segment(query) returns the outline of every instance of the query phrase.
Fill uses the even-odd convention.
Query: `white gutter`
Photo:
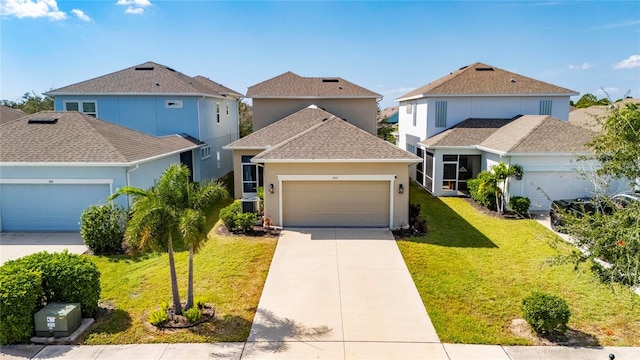
[[[318,96],[251,96],[247,95],[246,98],[257,99],[371,99],[382,99],[382,95],[376,96]]]
[[[174,93],[136,92],[112,92],[108,93],[92,92],[48,92],[42,94],[49,96],[118,96],[181,96],[190,97],[199,96],[216,98],[220,99],[237,98],[241,98],[244,97],[240,94],[225,94],[217,95],[213,94],[197,93]]]
[[[252,158],[250,162],[257,163],[415,163],[420,162],[420,158],[416,157],[416,159],[258,159]]]
[[[272,146],[236,146],[226,145],[221,148],[228,150],[265,150],[270,148]]]
[[[570,93],[514,93],[492,94],[473,93],[447,94],[441,94],[425,93],[404,98],[398,98],[394,100],[397,102],[408,101],[423,98],[453,97],[553,97],[576,96],[580,94],[577,92]]]

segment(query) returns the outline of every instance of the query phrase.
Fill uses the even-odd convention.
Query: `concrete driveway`
[[[410,358],[419,353],[429,358],[447,358],[392,235],[387,229],[315,229],[291,229],[283,231],[279,240],[244,352],[243,358]]]
[[[70,253],[82,254],[88,250],[78,232],[72,233],[68,233],[58,232],[54,233],[24,232],[0,232],[0,263],[3,264],[7,261],[19,258],[34,253],[42,251],[55,252],[62,252],[64,249],[68,249]]]

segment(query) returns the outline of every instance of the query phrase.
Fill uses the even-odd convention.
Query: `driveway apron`
[[[357,349],[364,343],[371,342],[410,346],[415,346],[419,343],[439,343],[438,338],[391,232],[383,229],[300,228],[284,230],[279,240],[251,330],[244,358],[255,350],[263,356],[267,353],[281,353],[301,347],[294,342],[315,343],[311,352],[316,353],[320,347],[325,349],[327,357],[350,357],[351,349]]]

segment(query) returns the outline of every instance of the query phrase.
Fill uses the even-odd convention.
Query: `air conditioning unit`
[[[43,337],[63,337],[70,336],[81,324],[81,307],[79,303],[49,303],[42,309],[37,312],[34,317],[36,336]]]
[[[249,197],[247,198],[243,198],[241,199],[242,205],[242,213],[259,213],[260,205],[260,201],[259,197]]]

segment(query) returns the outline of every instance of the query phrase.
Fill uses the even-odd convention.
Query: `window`
[[[64,101],[64,107],[65,111],[78,111],[91,116],[96,117],[97,115],[97,101]]]
[[[425,151],[424,156],[424,173],[425,177],[423,186],[431,193],[433,192],[433,173],[434,155],[433,153]]]
[[[470,179],[477,175],[480,164],[481,156],[477,155],[443,155],[443,173],[442,190],[451,191],[458,191],[465,192],[468,190],[466,182]]]
[[[216,157],[217,167],[219,170],[221,166],[221,162],[220,151],[216,151]]]
[[[416,149],[415,145],[408,143],[406,145],[406,150],[411,153],[414,154],[416,153]]]
[[[228,118],[229,114],[229,103],[224,104],[226,105],[226,115]]]
[[[258,165],[251,162],[252,155],[244,155],[241,157],[242,165],[242,173],[243,189],[243,193],[257,193],[257,188],[263,185],[263,167]]]
[[[447,101],[436,101],[436,111],[435,126],[438,127],[446,127],[447,109]]]
[[[168,108],[183,108],[183,100],[166,100],[165,103],[165,107]]]
[[[201,159],[203,160],[207,159],[211,157],[211,148],[210,146],[206,146],[201,148]]]
[[[411,104],[407,104],[406,107],[406,113],[408,114],[412,114],[412,109],[413,105]]]
[[[220,104],[218,103],[216,103],[216,120],[217,124],[220,124]]]
[[[417,125],[417,108],[412,110],[413,120],[412,118],[413,126],[415,126]],[[417,105],[413,104],[411,106],[412,108],[416,106]]]
[[[541,100],[540,103],[540,115],[551,115],[552,113],[552,100]]]

